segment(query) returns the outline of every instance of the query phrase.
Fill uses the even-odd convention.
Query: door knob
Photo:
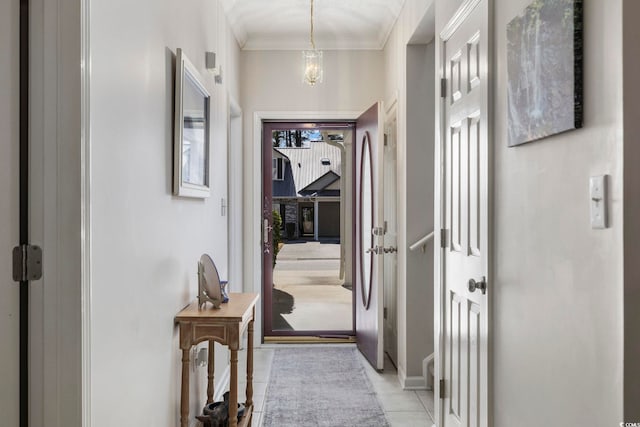
[[[468,290],[473,293],[477,289],[481,290],[482,294],[486,294],[487,285],[486,282],[486,278],[484,277],[478,282],[472,278],[468,280]]]

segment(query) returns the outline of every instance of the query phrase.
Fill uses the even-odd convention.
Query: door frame
[[[262,134],[264,121],[355,121],[360,115],[361,111],[256,111],[253,115],[253,132],[252,145],[245,147],[245,158],[247,162],[244,172],[244,204],[245,208],[244,225],[245,242],[244,247],[244,271],[245,291],[262,294],[262,242],[261,238],[262,216]],[[261,332],[254,334],[254,346],[262,345],[264,331],[262,319],[264,301],[256,306],[255,330]]]
[[[437,37],[435,58],[436,68],[436,93],[440,94],[435,101],[435,161],[434,226],[434,330],[436,348],[434,352],[434,373],[438,377],[434,378],[435,416],[435,426],[442,426],[444,399],[438,398],[441,394],[439,379],[444,378],[444,326],[446,322],[445,315],[445,271],[446,253],[445,249],[447,236],[442,232],[445,223],[446,201],[443,197],[446,181],[444,165],[445,160],[443,147],[445,143],[446,116],[444,112],[447,98],[442,96],[441,82],[446,76],[444,71],[445,59],[445,44],[481,1],[487,1],[488,12],[487,57],[488,75],[487,88],[488,100],[487,120],[489,148],[488,165],[488,226],[487,283],[491,286],[494,276],[493,271],[494,253],[492,236],[493,232],[493,148],[492,144],[494,131],[493,113],[494,109],[494,86],[492,78],[492,71],[494,67],[494,57],[493,0],[465,0],[440,29],[436,28]],[[488,383],[488,425],[493,425],[493,387],[492,374],[493,370],[492,335],[492,302],[494,289],[487,296],[487,312],[489,327],[487,339],[488,363],[487,379]]]
[[[343,127],[351,132],[355,139],[355,122],[348,120],[318,120],[314,119],[305,121],[279,120],[263,120],[261,128],[262,139],[261,162],[262,166],[261,177],[261,195],[260,199],[262,206],[261,222],[265,220],[264,216],[267,196],[269,199],[271,212],[273,199],[270,186],[267,192],[266,187],[266,181],[272,182],[271,168],[273,156],[271,141],[267,141],[268,137],[273,131],[286,129],[294,130],[309,129],[309,123],[318,124],[319,129],[338,129]],[[352,328],[348,330],[321,330],[323,329],[304,331],[274,330],[272,317],[273,313],[272,299],[273,293],[267,291],[267,285],[265,281],[265,267],[266,257],[263,251],[262,256],[261,272],[262,318],[262,337],[278,338],[293,337],[326,336],[330,339],[337,337],[350,337],[355,336],[355,291],[352,295]],[[318,212],[312,207],[298,205],[297,215],[299,219],[304,209],[312,209],[314,220],[314,236],[315,232]],[[346,147],[341,149],[342,155],[346,157]],[[341,246],[344,247],[345,242],[341,240]],[[270,217],[268,225],[272,225]],[[343,164],[347,160],[343,158]],[[273,254],[268,258],[272,259]]]
[[[397,207],[398,181],[398,160],[397,158],[399,133],[398,130],[399,126],[398,121],[399,116],[398,111],[398,95],[396,92],[389,104],[384,103],[384,134],[387,135],[387,130],[389,126],[393,125],[393,143],[396,157],[395,166],[395,180],[396,184],[395,188],[396,198],[395,203]],[[396,268],[395,281],[394,287],[395,295],[394,303],[396,305],[390,309],[385,300],[384,307],[388,308],[387,314],[393,309],[394,323],[392,329],[394,330],[395,342],[393,345],[395,348],[394,355],[396,359],[391,361],[397,366],[399,364],[398,357],[398,326],[399,298],[398,294],[399,270],[397,264]],[[396,246],[399,246],[398,241],[398,209],[396,206],[396,213],[395,217],[396,223]],[[383,333],[387,331],[388,317],[383,319]],[[384,281],[384,273],[383,276],[383,286],[385,298],[387,294],[387,290]],[[383,341],[385,347],[389,344],[386,336]],[[385,210],[389,203],[385,197]],[[383,175],[383,182],[386,182],[386,175]],[[383,156],[383,165],[385,164],[385,160]],[[396,255],[396,263],[398,263],[397,254]],[[387,353],[386,349],[382,348],[384,352]],[[383,166],[382,174],[385,172]],[[382,221],[386,221],[385,217]],[[392,355],[388,355],[390,359]],[[386,141],[383,143],[386,145]]]
[[[19,199],[18,216],[19,240],[17,245],[29,245],[30,217],[29,204],[30,194],[29,187],[30,177],[29,173],[30,169],[29,150],[31,145],[29,139],[30,127],[29,123],[30,97],[30,41],[31,37],[30,32],[31,19],[30,14],[30,1],[20,0],[19,5],[19,79],[19,138],[18,195]],[[19,406],[18,417],[20,425],[25,427],[29,425],[29,402],[30,362],[29,350],[30,300],[30,280],[22,280],[18,283],[19,289],[19,377],[18,402]]]
[[[43,248],[43,277],[30,283],[30,336],[29,367],[30,371],[29,424],[57,427],[72,425],[91,426],[90,323],[91,317],[90,252],[91,219],[90,192],[90,0],[59,0],[55,2],[36,0],[30,2],[30,15],[37,24],[30,27],[31,46],[30,59],[33,64],[30,74],[31,85],[30,134],[30,161],[39,166],[30,173],[30,226],[30,242]]]

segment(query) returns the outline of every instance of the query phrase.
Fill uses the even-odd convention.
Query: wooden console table
[[[228,303],[221,304],[221,308],[215,310],[210,304],[206,304],[200,309],[196,300],[178,313],[175,318],[175,322],[179,324],[180,332],[180,347],[182,351],[181,419],[181,427],[189,427],[190,352],[192,346],[204,341],[209,341],[207,404],[213,402],[214,388],[214,342],[228,346],[231,354],[230,365],[229,427],[250,426],[253,409],[253,329],[255,314],[255,307],[260,295],[256,293],[230,293]],[[241,421],[237,420],[238,388],[237,366],[238,362],[238,352],[242,335],[248,329],[247,357],[246,370],[247,379],[245,411]]]

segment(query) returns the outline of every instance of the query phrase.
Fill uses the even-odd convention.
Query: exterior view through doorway
[[[351,275],[351,207],[349,195],[353,192],[346,174],[351,172],[347,166],[349,160],[354,126],[353,122],[318,123],[298,122],[263,122],[263,266],[264,332],[265,340],[296,339],[303,337],[315,337],[329,339],[350,339],[355,335],[354,306]]]

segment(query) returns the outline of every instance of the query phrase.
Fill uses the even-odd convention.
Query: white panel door
[[[12,247],[18,245],[19,216],[18,205],[19,113],[19,1],[5,1],[0,3],[0,274],[0,425],[10,427],[18,426],[19,420],[19,284],[12,282],[11,253]]]
[[[443,222],[447,231],[446,246],[443,250],[444,264],[443,320],[444,338],[443,362],[445,386],[442,417],[444,426],[488,427],[488,359],[487,355],[488,323],[488,295],[485,279],[488,275],[488,45],[488,0],[473,0],[464,3],[450,26],[445,29],[442,70],[446,83],[446,96],[443,102],[444,123],[442,134],[444,184],[442,200],[445,204]]]

